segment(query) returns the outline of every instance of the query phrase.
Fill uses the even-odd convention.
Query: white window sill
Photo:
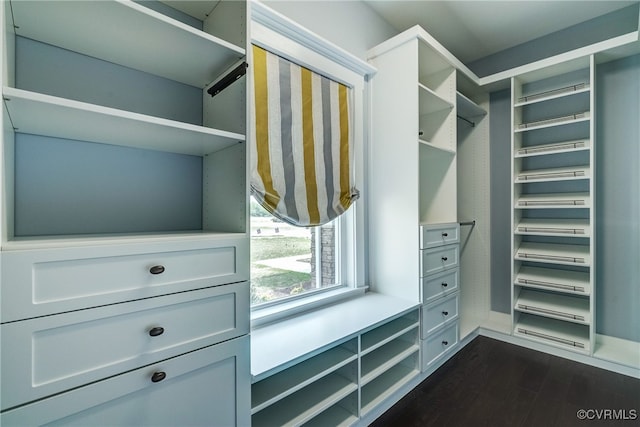
[[[363,295],[300,314],[251,330],[251,367],[252,381],[255,382],[281,371],[325,350],[354,337],[390,319],[419,307],[418,303],[370,292]]]

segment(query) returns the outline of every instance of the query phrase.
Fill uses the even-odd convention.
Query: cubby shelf
[[[514,283],[519,286],[574,294],[579,295],[590,295],[591,291],[591,287],[588,273],[583,272],[546,268],[522,266],[517,273]]]
[[[449,110],[453,108],[453,104],[448,101],[437,94],[432,90],[422,84],[418,83],[419,93],[419,111],[420,115],[428,114],[444,110]]]
[[[245,141],[245,135],[126,111],[8,87],[3,87],[3,94],[12,124],[16,132],[116,145],[184,154],[203,156]]]
[[[541,316],[583,324],[589,324],[591,321],[589,302],[588,298],[573,296],[552,294],[545,292],[534,290],[523,290],[520,291],[515,303],[514,310]]]
[[[521,219],[514,230],[515,234],[526,235],[551,236],[590,237],[590,232],[589,220],[583,219]]]
[[[456,92],[456,96],[457,114],[462,117],[468,120],[473,121],[474,118],[484,116],[488,113],[485,110],[473,101],[463,94],[459,92]]]
[[[589,267],[591,263],[591,257],[589,251],[589,246],[560,244],[522,242],[515,253],[515,260],[564,265]]]
[[[418,319],[412,319],[405,317],[400,317],[362,335],[361,340],[361,355],[365,355],[370,352],[384,345],[411,330],[419,327],[419,323]]]
[[[305,427],[325,427],[329,426],[342,427],[347,427],[353,425],[358,420],[357,416],[337,404],[324,411],[312,420],[305,424]]]
[[[589,326],[537,316],[522,313],[519,317],[515,324],[514,331],[514,335],[523,337],[548,344],[578,351],[589,353],[590,351]]]
[[[419,374],[419,370],[414,367],[406,366],[402,364],[398,364],[393,367],[362,388],[362,392],[361,414],[365,415],[386,398],[390,396],[408,382]]]
[[[514,156],[516,158],[520,158],[549,155],[585,151],[589,150],[591,145],[589,139],[580,139],[578,140],[567,141],[545,144],[533,145],[516,149]]]
[[[427,141],[419,139],[418,141],[421,147],[425,147],[427,149],[432,150],[433,154],[438,155],[438,154],[443,155],[448,157],[452,157],[456,154],[455,150],[439,146]]]
[[[12,1],[13,17],[17,35],[44,42],[70,50],[197,87],[203,88],[245,55],[244,49],[131,1],[113,1],[63,2],[35,1]],[[89,33],[93,37],[82,37]]]
[[[363,356],[361,362],[361,385],[367,384],[385,372],[391,369],[397,364],[411,355],[419,351],[419,346],[416,342],[412,342],[396,340],[386,344],[375,351]],[[414,341],[418,333],[414,333]]]

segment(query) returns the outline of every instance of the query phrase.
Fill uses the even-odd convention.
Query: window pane
[[[271,302],[299,295],[308,292],[336,285],[337,267],[335,221],[322,227],[308,228],[294,227],[274,217],[261,207],[252,197],[251,200],[251,305]]]

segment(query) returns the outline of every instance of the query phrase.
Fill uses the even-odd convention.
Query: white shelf
[[[591,204],[591,199],[589,193],[583,192],[585,193],[565,193],[543,194],[529,194],[520,196],[516,202],[515,209],[556,209],[579,208],[589,208]]]
[[[596,334],[596,340],[594,353],[594,357],[601,359],[610,361],[632,367],[636,369],[640,369],[640,342],[637,342],[599,334]]]
[[[358,419],[355,415],[337,404],[324,411],[309,422],[305,424],[305,427],[347,427],[353,425]]]
[[[515,284],[522,287],[541,289],[570,293],[578,295],[591,295],[591,288],[589,274],[585,272],[578,272],[563,270],[524,266],[516,273]]]
[[[518,133],[547,128],[582,122],[590,120],[590,113],[587,111],[581,112],[564,116],[546,119],[533,122],[516,125],[514,132]]]
[[[365,415],[381,402],[393,394],[404,385],[421,373],[414,367],[409,367],[404,365],[398,364],[362,388],[361,397],[362,402],[361,407],[361,416]]]
[[[456,96],[457,114],[466,119],[473,121],[473,119],[480,116],[484,116],[488,113],[474,102],[463,94],[457,91]]]
[[[589,139],[582,139],[580,140],[576,140],[559,142],[548,144],[543,144],[534,146],[524,147],[515,150],[514,158],[520,158],[537,156],[557,154],[590,150],[591,143]]]
[[[409,356],[419,351],[419,345],[414,342],[410,342],[399,340],[395,340],[383,346],[361,358],[361,385],[365,385],[373,380],[377,377],[393,368],[396,365]],[[417,329],[416,331],[416,339],[417,337]]]
[[[543,317],[521,314],[515,325],[514,331],[514,335],[524,337],[548,344],[550,344],[587,353],[590,353],[589,327],[586,325],[582,325]]]
[[[455,151],[448,148],[441,147],[427,141],[419,139],[418,141],[421,147],[424,147],[430,150],[433,150],[433,153],[437,153],[442,154],[448,157],[451,157],[455,156],[456,152]]]
[[[372,330],[366,333],[361,336],[361,354],[363,355],[368,353],[402,335],[412,329],[419,327],[419,323],[418,319],[412,320],[405,317],[401,317]]]
[[[244,49],[133,2],[120,0],[116,1],[68,1],[12,1],[12,8],[16,34],[70,50],[197,87],[203,88],[246,54]],[[96,82],[96,84],[107,84],[107,82]],[[93,37],[84,37],[88,33]]]
[[[546,101],[588,92],[590,91],[590,86],[588,82],[577,84],[559,88],[543,92],[520,97],[513,107],[520,107]]]
[[[8,87],[3,87],[3,94],[13,126],[17,128],[16,132],[108,144],[176,153],[203,156],[223,149],[245,140],[245,135],[110,108],[27,91]]]
[[[540,169],[525,171],[521,171],[516,175],[515,182],[519,184],[541,182],[550,182],[576,180],[581,180],[590,179],[591,174],[589,165],[583,166],[568,167],[558,168]]]
[[[433,91],[427,87],[422,84],[418,83],[419,93],[419,114],[421,115],[430,114],[438,111],[449,110],[453,109],[453,105],[449,102],[441,97]]]
[[[323,377],[328,375],[351,362],[357,359],[357,355],[348,351],[341,347],[335,347],[301,363],[290,368],[279,375],[275,375],[253,384],[252,387],[252,414],[257,412],[281,400]]]
[[[588,267],[591,263],[591,259],[589,251],[589,246],[552,244],[523,242],[516,251],[515,260],[564,265]]]
[[[590,306],[590,302],[588,298],[583,298],[574,296],[560,295],[532,290],[528,290],[522,289],[516,301],[514,308],[515,310],[536,315],[583,324],[591,324]]]
[[[252,416],[252,425],[256,427],[265,426],[277,426],[298,425],[307,422],[357,389],[357,384],[336,374],[331,374],[320,379],[305,388],[270,406]]]
[[[585,219],[521,219],[514,230],[514,234],[523,235],[554,236],[585,237],[591,237],[591,230],[589,224],[589,220]]]

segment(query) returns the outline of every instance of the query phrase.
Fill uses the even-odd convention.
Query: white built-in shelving
[[[512,314],[514,334],[548,344],[590,354],[595,339],[594,288],[595,251],[594,238],[594,106],[594,57],[585,57],[512,78],[512,231]]]

